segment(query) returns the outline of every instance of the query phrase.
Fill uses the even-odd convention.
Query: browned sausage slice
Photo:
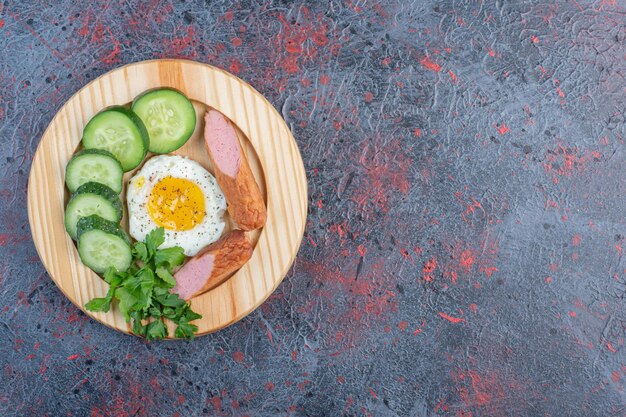
[[[215,176],[228,204],[228,211],[234,222],[243,230],[254,230],[264,226],[266,219],[266,207],[262,196],[238,139],[234,128],[229,120],[218,111],[209,109],[205,115],[205,142],[206,148],[215,168]]]
[[[202,252],[189,260],[174,274],[177,284],[170,292],[178,294],[183,299],[188,300],[197,295],[201,294],[218,285],[226,278],[246,263],[252,255],[253,250],[250,242],[246,237],[244,232],[240,230],[233,230],[209,246]]]

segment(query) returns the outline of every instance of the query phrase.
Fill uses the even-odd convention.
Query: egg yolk
[[[201,189],[193,182],[186,179],[167,176],[154,185],[148,200],[147,207],[148,212],[154,221],[159,225],[169,230],[182,231],[191,229],[202,221],[205,215],[205,200]]]

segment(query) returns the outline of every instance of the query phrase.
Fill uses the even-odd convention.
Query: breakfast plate
[[[190,139],[180,148],[168,154],[188,157],[213,174],[215,169],[204,145],[203,135],[204,113],[209,109],[217,110],[232,122],[241,146],[266,205],[267,219],[263,228],[246,232],[253,248],[251,259],[231,276],[208,291],[191,299],[192,308],[203,317],[193,322],[198,328],[196,335],[211,333],[236,322],[257,308],[279,285],[293,262],[303,236],[307,209],[307,181],[303,163],[296,142],[282,117],[261,94],[245,82],[223,70],[204,64],[185,60],[165,59],[134,63],[112,70],[86,85],[67,101],[55,116],[44,133],[33,159],[28,186],[28,214],[33,240],[43,264],[53,280],[65,295],[88,315],[106,325],[132,335],[132,328],[116,307],[104,312],[87,311],[84,305],[95,297],[104,297],[110,287],[103,279],[82,263],[76,245],[64,228],[64,212],[71,195],[65,185],[66,165],[80,147],[84,128],[92,117],[109,106],[128,104],[145,91],[166,87],[178,90],[191,100],[197,117],[195,129]],[[126,191],[129,181],[141,166],[124,174],[121,198],[124,209],[121,225],[128,232],[128,213],[126,207]],[[235,229],[236,224],[225,214],[225,230]],[[165,319],[170,338],[174,338],[173,324]]]

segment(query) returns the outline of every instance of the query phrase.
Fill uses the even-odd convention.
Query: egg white
[[[165,229],[165,243],[159,248],[167,248],[177,246],[182,247],[186,256],[195,256],[201,249],[217,240],[221,235],[225,226],[224,215],[226,208],[226,200],[213,175],[196,162],[185,157],[172,155],[161,155],[150,158],[130,181],[127,190],[127,200],[129,223],[129,234],[138,241],[144,241],[147,234],[159,226],[152,218],[147,210],[147,206],[153,187],[161,180],[166,177],[183,178],[195,183],[201,190],[205,200],[205,209],[206,213],[202,221],[189,230],[178,231]]]

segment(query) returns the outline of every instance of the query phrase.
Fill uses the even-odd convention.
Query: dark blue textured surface
[[[363,1],[299,2],[277,1],[91,1],[7,1],[0,8],[0,361],[0,415],[5,416],[277,416],[626,416],[625,218],[626,11],[622,1]],[[30,238],[26,210],[27,175],[40,135],[61,105],[86,82],[124,63],[162,57],[184,57],[216,65],[235,73],[261,91],[282,113],[298,140],[309,179],[309,220],[303,245],[292,270],[277,291],[262,307],[235,326],[192,342],[149,343],[115,332],[86,317],[59,292],[42,267]]]

